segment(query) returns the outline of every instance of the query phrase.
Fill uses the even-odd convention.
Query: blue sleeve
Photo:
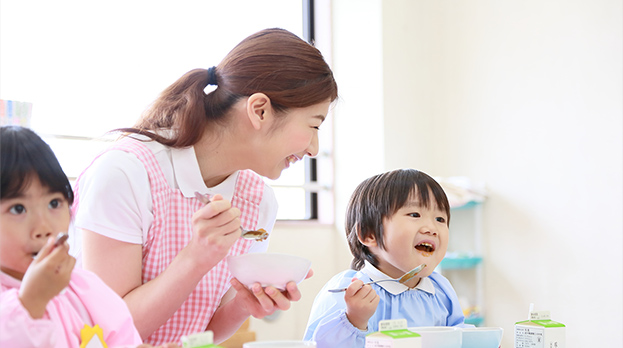
[[[350,284],[351,280],[357,272],[353,270],[348,270],[333,277],[321,290],[314,301],[305,333],[304,340],[311,340],[316,342],[318,348],[331,348],[335,347],[346,348],[364,348],[365,344],[365,337],[370,331],[362,331],[352,325],[346,316],[346,305],[344,299],[344,293],[330,293],[327,289],[346,287]]]
[[[473,326],[464,323],[464,315],[459,303],[458,297],[454,289],[448,279],[436,272],[433,272],[430,277],[438,286],[445,295],[447,299],[446,307],[449,313],[447,319],[446,326],[458,326],[462,327],[469,326]]]

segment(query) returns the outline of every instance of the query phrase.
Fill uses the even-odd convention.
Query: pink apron
[[[181,249],[185,247],[192,237],[191,217],[203,204],[194,198],[186,198],[180,191],[169,186],[152,152],[142,142],[129,138],[124,138],[106,151],[117,149],[135,154],[145,167],[149,178],[153,203],[154,220],[143,243],[143,266],[142,273],[143,283],[150,281],[164,271]],[[153,345],[171,342],[181,342],[181,336],[204,331],[217,308],[222,297],[230,286],[231,277],[225,258],[205,275],[190,296],[166,323],[144,341]],[[245,170],[239,172],[231,204],[241,210],[241,226],[246,229],[257,229],[260,203],[263,195],[264,181],[252,171]],[[240,238],[231,248],[228,255],[237,255],[247,253],[253,241]],[[79,197],[76,184],[75,200],[72,209],[74,213],[78,205]]]

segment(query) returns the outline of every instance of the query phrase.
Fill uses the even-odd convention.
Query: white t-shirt
[[[135,244],[142,244],[154,219],[151,191],[147,172],[141,161],[133,154],[120,150],[111,150],[101,155],[82,175],[79,181],[79,208],[73,223],[73,238],[70,242],[72,255],[81,260],[81,229],[86,229],[117,240]],[[165,178],[170,187],[180,190],[185,197],[195,197],[195,191],[212,195],[221,194],[227,201],[232,199],[238,173],[237,171],[215,187],[207,187],[203,181],[193,147],[178,149],[165,146],[155,141],[143,142],[152,151],[163,172]],[[262,200],[260,204],[258,227],[263,228],[270,233],[273,229],[277,214],[278,206],[273,189],[265,184]],[[252,244],[249,252],[266,252],[268,245],[268,240]]]

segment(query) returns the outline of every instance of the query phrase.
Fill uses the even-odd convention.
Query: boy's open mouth
[[[415,246],[415,247],[417,250],[425,252],[430,253],[434,252],[435,248],[434,245],[431,244],[427,242],[423,242]]]

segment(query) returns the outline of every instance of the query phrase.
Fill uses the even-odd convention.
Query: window
[[[310,22],[303,15],[310,16],[312,1],[272,0],[236,0],[125,1],[117,0],[102,2],[67,1],[33,1],[4,0],[0,14],[0,99],[31,102],[32,106],[31,127],[51,145],[68,176],[75,178],[97,153],[108,145],[106,132],[115,128],[131,126],[140,114],[164,88],[191,69],[216,65],[235,44],[253,32],[270,27],[282,27],[302,37],[314,34]],[[283,172],[282,178],[269,183],[275,188],[280,204],[279,220],[317,219],[317,190],[322,189],[316,182],[316,160],[307,160]]]

